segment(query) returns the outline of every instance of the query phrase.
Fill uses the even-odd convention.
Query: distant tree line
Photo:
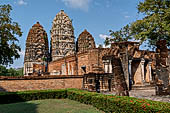
[[[8,69],[4,66],[0,65],[0,76],[23,76],[23,68],[18,69],[10,68]]]

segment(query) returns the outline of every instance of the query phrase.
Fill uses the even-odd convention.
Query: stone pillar
[[[132,81],[132,67],[131,63],[132,65],[132,60],[129,60],[128,68],[129,70],[129,89],[131,89]]]
[[[62,75],[66,75],[66,65],[64,64],[62,64]]]
[[[112,73],[112,64],[110,59],[109,68],[109,73]]]
[[[24,63],[24,76],[28,75],[26,73],[26,63]]]
[[[107,63],[105,65],[105,73],[108,73],[108,67],[109,67]]]
[[[68,73],[66,74],[71,75],[70,65],[68,61],[67,66],[68,64],[67,68],[68,66],[68,71],[67,69]]]
[[[140,66],[141,64],[141,79],[142,81],[141,80],[142,84],[145,82],[144,73],[144,65],[145,61],[142,57],[141,61]]]
[[[103,60],[105,71],[105,73],[109,73],[109,68],[110,68],[109,64],[109,60],[105,60],[104,62]],[[112,68],[112,67],[111,66],[111,68]]]
[[[150,83],[152,80],[152,70],[151,66],[152,62],[149,62],[149,75]]]

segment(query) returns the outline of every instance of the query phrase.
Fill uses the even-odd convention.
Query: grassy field
[[[82,104],[78,102],[72,100],[66,99],[49,99],[45,100],[39,100],[24,102],[10,104],[6,104],[0,105],[0,113],[105,113],[103,112],[98,110],[94,107],[89,105]]]

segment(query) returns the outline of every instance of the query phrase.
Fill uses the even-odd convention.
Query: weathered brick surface
[[[75,55],[69,55],[71,56],[67,56],[63,58],[61,58],[55,61],[49,63],[48,68],[49,73],[52,75],[77,75],[76,59]],[[66,65],[66,69],[65,67]]]
[[[67,75],[70,75],[69,72],[73,74],[74,75],[82,75],[86,73],[86,74],[89,73],[94,73],[94,72],[98,73],[99,71],[99,68],[101,68],[100,70],[103,71],[104,71],[104,66],[102,62],[102,57],[103,57],[106,49],[105,48],[103,49],[91,49],[91,50],[80,53],[76,54],[78,55],[73,55],[67,56],[64,58],[59,59],[55,61],[49,63],[48,68],[49,73],[52,75],[63,75],[62,71],[65,71],[65,66],[63,69],[62,67],[66,65],[66,73],[63,74]],[[86,72],[85,73],[83,69],[81,68],[84,67],[85,67]]]
[[[83,78],[79,77],[75,78],[68,77],[66,78],[62,77],[64,78],[55,78],[47,79],[49,78],[43,79],[34,79],[36,80],[31,79],[25,80],[27,79],[23,80],[0,80],[0,91],[10,91],[8,92],[18,91],[35,90],[39,90],[56,89],[72,88],[76,88],[81,89],[82,87]]]
[[[24,75],[30,75],[34,73],[46,72],[44,71],[46,70],[41,67],[46,64],[48,57],[49,53],[48,40],[47,34],[43,27],[41,26],[39,22],[37,22],[37,23],[33,25],[31,29],[29,31],[26,42],[26,46],[24,60]],[[37,66],[34,65],[37,64]]]
[[[85,29],[79,36],[77,42],[78,40],[78,52],[81,52],[86,51],[90,49],[96,48],[94,39],[92,35]]]

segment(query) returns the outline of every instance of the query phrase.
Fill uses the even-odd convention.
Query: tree
[[[16,69],[12,68],[8,69],[4,66],[0,65],[0,76],[23,76],[23,68]]]
[[[134,37],[134,38],[139,40],[142,42],[147,40],[148,42],[149,47],[155,47],[157,41],[162,40],[167,40],[167,45],[170,46],[170,1],[168,0],[145,0],[144,2],[140,2],[138,5],[138,12],[144,14],[145,16],[143,19],[139,20],[136,21],[131,24],[131,28],[132,34]]]
[[[129,25],[128,29],[129,33],[129,37],[127,37],[127,40],[132,37],[135,39],[140,41],[140,43],[144,43],[142,42],[146,41],[148,42],[148,47],[154,48],[156,46],[156,42],[160,40],[166,40],[167,42],[167,46],[170,47],[170,0],[144,0],[143,2],[139,2],[138,7],[137,5],[138,10],[138,14],[139,13],[144,15],[143,19],[137,20]],[[119,33],[121,30],[117,32]],[[114,33],[116,33],[115,31]]]
[[[13,60],[19,58],[20,56],[18,52],[22,50],[21,49],[19,45],[18,46],[19,39],[18,41],[17,37],[21,37],[22,35],[22,33],[20,27],[17,22],[13,22],[12,19],[11,17],[10,19],[10,13],[12,9],[12,8],[9,4],[7,5],[0,5],[0,64],[4,65],[8,65],[13,63]]]
[[[6,74],[7,72],[8,74],[8,70],[6,69],[7,68],[1,65],[0,66],[0,76],[5,76]]]
[[[106,37],[106,38],[105,42],[104,42],[106,46],[111,44],[113,42],[118,42],[129,41],[127,40],[132,39],[131,35],[130,34],[130,30],[129,25],[126,25],[126,26],[122,28],[118,31],[114,31],[110,30],[109,33],[110,31],[110,37]]]
[[[19,76],[19,74],[15,69],[12,68],[8,69],[7,77],[8,76]],[[20,74],[20,76],[21,76],[21,75]]]
[[[98,48],[103,48],[102,44],[99,44]]]

